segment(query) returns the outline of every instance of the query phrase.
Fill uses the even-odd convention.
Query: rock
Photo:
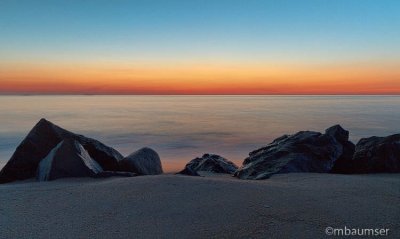
[[[343,150],[342,154],[334,163],[334,165],[330,172],[333,173],[350,173],[352,169],[352,158],[355,151],[355,146],[352,142],[348,141],[349,137],[349,131],[345,130],[339,125],[336,125],[329,128],[325,131],[325,134],[333,136],[338,142],[342,144],[343,148]]]
[[[94,175],[93,177],[98,178],[104,178],[117,176],[118,177],[133,177],[138,175],[136,174],[131,172],[115,171],[103,171]]]
[[[339,125],[334,125],[325,130],[325,134],[334,137],[337,141],[341,143],[345,143],[348,142],[349,138],[349,131],[345,130]]]
[[[336,161],[340,158],[345,161],[350,160],[352,155],[351,142],[347,141],[349,133],[337,124],[327,129],[325,134],[311,131],[301,131],[293,135],[285,135],[278,138],[265,147],[261,148],[250,153],[248,158],[245,159],[241,168],[236,172],[234,176],[243,179],[265,179],[274,174],[282,173],[301,172],[311,172],[326,173],[331,171]]]
[[[400,173],[400,134],[396,134],[385,137],[375,137],[364,138],[359,141],[356,146],[355,151],[352,162],[352,173]]]
[[[102,172],[103,170],[99,164],[90,157],[88,153],[79,142],[73,139],[65,139],[52,149],[46,157],[40,161],[37,171],[36,177],[38,181],[48,181],[68,177],[92,177],[98,173]]]
[[[32,129],[26,137],[17,148],[11,158],[0,172],[0,183],[10,182],[16,180],[22,180],[34,177],[40,161],[49,154],[50,151],[62,141],[66,139],[74,139],[80,143],[83,146],[90,156],[93,159],[105,170],[118,171],[118,161],[124,157],[114,149],[105,145],[98,141],[84,136],[75,134],[60,127],[50,122],[45,119],[41,119]]]
[[[150,148],[145,147],[140,149],[135,152],[124,158],[120,162],[120,170],[130,172],[136,173],[140,175],[153,175],[162,174],[163,172],[160,158],[156,151]]]
[[[198,175],[197,171],[204,171],[216,173],[220,173],[233,174],[238,168],[235,164],[222,157],[218,155],[212,154],[205,154],[200,158],[198,157],[190,161],[180,173],[181,174],[191,175],[196,176]]]
[[[353,169],[353,163],[352,158],[354,154],[355,150],[355,145],[351,142],[350,141],[342,143],[343,148],[343,152],[341,156],[334,162],[334,165],[330,172],[333,173],[348,174],[352,173]]]

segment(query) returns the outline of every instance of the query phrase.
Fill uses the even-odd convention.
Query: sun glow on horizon
[[[124,64],[120,63],[104,64],[55,64],[51,65],[35,64],[0,64],[0,93],[65,94],[216,94],[400,94],[400,72],[398,65],[394,63],[382,66],[370,63],[366,65],[354,64],[309,65],[243,64],[208,64],[202,63],[180,64],[159,66],[147,64]]]

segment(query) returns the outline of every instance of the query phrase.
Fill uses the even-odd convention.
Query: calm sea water
[[[340,124],[351,132],[351,141],[356,142],[361,138],[373,135],[382,136],[400,132],[400,96],[395,96],[0,96],[0,168],[6,163],[19,143],[40,118],[45,118],[69,130],[95,138],[115,148],[125,155],[145,146],[153,147],[160,154],[165,171],[174,171],[179,169],[190,160],[205,153],[217,153],[240,165],[249,152],[267,144],[277,137],[303,130],[321,131],[334,124]]]

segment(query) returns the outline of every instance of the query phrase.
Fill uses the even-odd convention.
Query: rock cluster
[[[296,172],[308,172],[327,173],[331,171],[336,161],[340,158],[345,161],[350,159],[353,153],[354,145],[348,141],[349,133],[337,124],[327,129],[324,134],[318,132],[308,131],[301,131],[293,135],[285,135],[276,139],[271,143],[264,147],[250,153],[248,158],[245,159],[241,168],[235,172],[235,176],[242,179],[265,179],[274,174]]]
[[[245,160],[240,168],[235,172],[234,176],[242,179],[265,179],[275,174],[297,172],[336,173],[348,174],[367,173],[375,173],[384,172],[391,173],[400,172],[400,134],[393,135],[385,137],[373,137],[362,139],[355,145],[349,141],[349,132],[345,130],[338,124],[327,129],[324,134],[318,132],[308,131],[301,131],[293,135],[285,135],[276,139],[271,143],[264,147],[251,152]]]
[[[283,135],[264,147],[250,152],[240,168],[230,161],[218,155],[212,154],[205,154],[201,157],[191,160],[179,174],[198,176],[200,171],[231,174],[240,179],[266,179],[272,175],[281,173],[304,172],[356,174],[361,173],[400,173],[400,134],[383,137],[362,138],[356,145],[349,141],[349,132],[338,125],[333,125],[323,133],[311,131],[301,131],[292,135]],[[36,177],[40,181],[46,181],[69,177],[94,177],[98,178],[114,176],[122,176],[129,177],[139,175],[154,175],[163,173],[161,161],[156,151],[146,147],[138,150],[128,156],[124,157],[116,150],[94,139],[73,133],[58,126],[42,118],[32,129],[18,147],[11,158],[0,172],[0,183],[22,180]]]
[[[36,177],[38,180],[43,181],[66,177],[96,177],[119,176],[129,176],[162,173],[161,162],[156,152],[147,148],[141,151],[148,152],[151,150],[157,156],[152,158],[143,157],[143,154],[136,154],[128,156],[129,160],[134,161],[135,167],[140,170],[135,170],[131,167],[127,168],[124,163],[124,157],[116,150],[96,140],[77,134],[73,133],[58,126],[45,119],[41,119],[32,129],[18,147],[11,158],[0,172],[0,184],[17,180],[22,180]]]

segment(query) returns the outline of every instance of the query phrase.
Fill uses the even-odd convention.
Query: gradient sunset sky
[[[0,0],[0,94],[209,94],[400,94],[400,0],[322,0],[304,1],[298,0],[250,0],[176,1],[172,0],[114,1],[70,1],[38,1]]]

